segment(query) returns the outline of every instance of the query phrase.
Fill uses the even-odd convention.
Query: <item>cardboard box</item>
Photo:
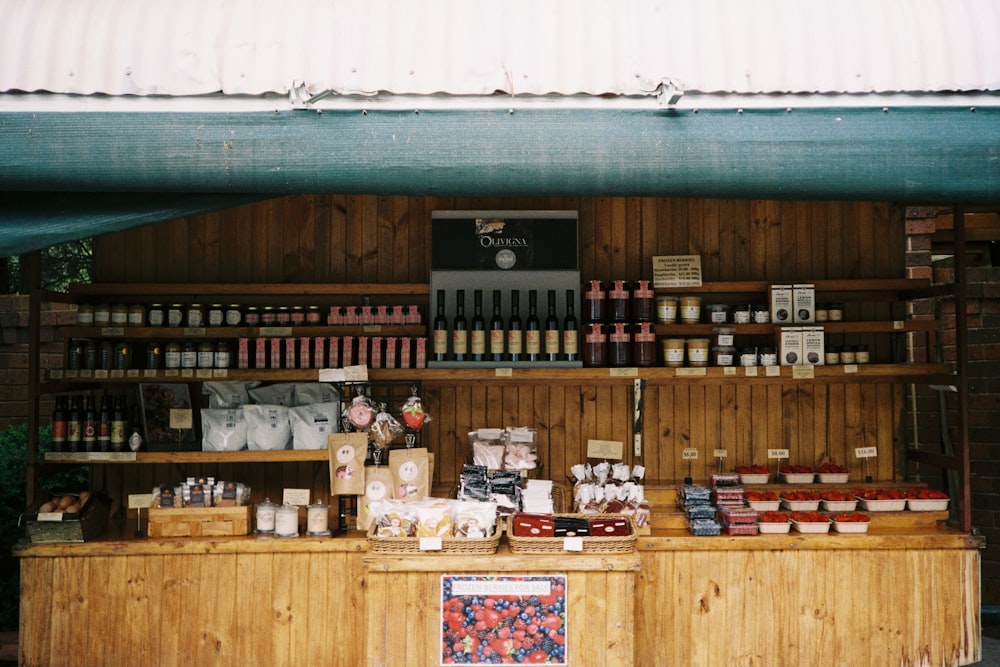
[[[790,324],[794,321],[793,308],[793,289],[791,285],[772,285],[770,289],[771,303],[771,320],[775,325]]]
[[[811,323],[815,322],[815,289],[813,284],[795,284],[793,287],[793,321],[796,323]]]
[[[825,365],[825,332],[823,327],[805,327],[802,332],[803,348],[803,362],[810,365]]]
[[[779,351],[780,365],[786,366],[803,364],[803,341],[802,328],[798,327],[781,327],[779,330]]]

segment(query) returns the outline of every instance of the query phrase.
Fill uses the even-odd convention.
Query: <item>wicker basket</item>
[[[637,532],[632,518],[626,515],[609,514],[605,515],[583,514],[567,514],[559,513],[560,516],[583,518],[614,518],[619,517],[627,519],[631,532],[629,536],[598,537],[594,536],[587,536],[580,538],[582,545],[582,551],[566,551],[565,546],[565,538],[559,537],[520,537],[514,535],[510,523],[512,517],[506,517],[506,531],[511,553],[528,554],[557,554],[573,553],[596,554],[631,553],[635,551],[638,538]]]
[[[467,538],[463,537],[441,538],[441,550],[421,549],[421,537],[380,537],[376,535],[377,525],[373,523],[367,534],[369,553],[402,555],[423,554],[493,554],[497,551],[501,536],[501,527],[499,523],[494,525],[492,534],[485,538]]]

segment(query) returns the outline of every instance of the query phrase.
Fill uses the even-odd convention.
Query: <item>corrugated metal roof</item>
[[[0,90],[112,96],[285,95],[296,80],[303,81],[309,93],[491,96],[589,95],[594,96],[649,96],[667,79],[689,92],[736,94],[852,94],[998,91],[1000,85],[1000,3],[995,0],[710,0],[627,2],[620,0],[508,0],[504,2],[355,0],[171,0],[0,0]]]

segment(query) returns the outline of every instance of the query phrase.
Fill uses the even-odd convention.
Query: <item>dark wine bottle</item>
[[[523,360],[523,336],[522,321],[519,315],[519,290],[516,289],[511,292],[511,314],[508,320],[507,333],[507,342],[508,360],[512,362],[518,362]]]
[[[82,400],[80,396],[76,394],[72,399],[68,415],[67,428],[66,451],[75,452],[80,451],[82,447],[83,416],[82,411]]]
[[[466,361],[468,358],[468,322],[465,316],[464,307],[465,291],[460,289],[457,293],[456,314],[453,320],[452,331],[453,360],[457,361]]]
[[[527,361],[536,362],[541,358],[541,337],[540,322],[537,313],[537,290],[528,290],[529,302],[528,315],[525,322],[525,351]]]
[[[448,323],[445,314],[445,290],[437,290],[437,294],[436,315],[433,321],[433,336],[432,361],[445,361],[447,357],[448,341]]]
[[[52,434],[51,438],[52,450],[57,452],[64,451],[66,447],[68,422],[67,411],[67,401],[65,396],[60,395],[56,397],[54,410],[52,416]]]
[[[125,447],[126,435],[126,421],[124,401],[124,396],[116,396],[114,401],[111,420],[110,446],[112,451],[123,451]]]
[[[560,341],[560,334],[559,321],[556,310],[556,290],[548,290],[547,295],[547,316],[545,321],[544,344],[544,359],[547,361],[558,361],[559,357]]]
[[[567,361],[575,361],[579,360],[578,346],[578,325],[577,320],[574,314],[575,310],[575,298],[573,290],[566,290],[566,313],[563,324],[563,359]]]
[[[98,416],[97,439],[97,445],[98,451],[105,452],[110,451],[111,421],[111,411],[108,397],[106,393],[102,395]]]
[[[482,290],[476,289],[474,292],[474,311],[470,326],[470,345],[471,359],[474,361],[483,361],[486,356],[486,339],[485,322],[482,309]]]
[[[88,395],[86,399],[82,429],[82,436],[84,451],[91,452],[96,451],[97,431],[97,413],[94,402],[93,396]]]
[[[502,316],[501,305],[501,290],[493,290],[493,299],[492,304],[493,310],[493,314],[490,321],[490,340],[489,344],[490,348],[489,352],[491,361],[496,362],[502,362],[504,358],[505,344],[505,324]]]

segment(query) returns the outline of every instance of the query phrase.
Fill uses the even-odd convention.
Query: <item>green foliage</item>
[[[13,546],[25,536],[25,530],[22,524],[22,515],[25,509],[27,469],[28,429],[26,425],[19,425],[0,432],[0,568],[0,632],[14,631],[18,630],[19,584],[19,570],[17,559],[12,556]],[[50,491],[79,490],[86,488],[89,478],[89,469],[83,466],[66,469],[41,481],[42,488]],[[48,451],[51,439],[50,427],[46,426],[39,429],[39,441],[42,452]]]
[[[84,239],[52,246],[40,251],[41,259],[41,288],[54,291],[66,291],[71,284],[90,283],[91,277],[93,256],[91,239]],[[16,256],[5,259],[5,265],[0,272],[5,284],[0,284],[0,293],[18,293],[21,282],[21,265],[20,258]]]

